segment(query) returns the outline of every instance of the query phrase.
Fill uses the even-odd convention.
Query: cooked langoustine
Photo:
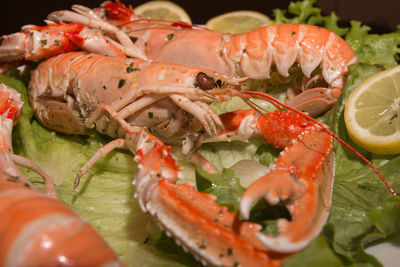
[[[168,25],[155,24],[150,21],[139,19],[132,10],[117,1],[117,3],[105,2],[100,9],[94,10],[78,5],[73,6],[74,12],[66,10],[53,12],[48,16],[49,20],[73,22],[73,24],[51,24],[43,27],[27,25],[21,32],[2,37],[2,44],[0,48],[0,63],[18,59],[34,60],[78,49],[108,55],[128,56],[165,62],[183,64],[187,66],[209,69],[232,76],[236,75],[257,79],[269,79],[272,68],[285,77],[289,76],[289,70],[296,62],[305,77],[300,85],[288,90],[288,104],[313,116],[321,115],[335,104],[340,96],[347,76],[348,66],[357,62],[355,52],[344,40],[334,33],[321,27],[297,24],[268,25],[244,34],[227,34],[179,23]]]
[[[310,240],[318,234],[329,213],[333,179],[332,138],[326,130],[317,124],[307,122],[302,115],[277,111],[269,115],[260,115],[252,111],[239,111],[217,116],[207,103],[226,100],[236,94],[246,99],[254,93],[238,91],[238,79],[202,69],[189,68],[179,65],[103,56],[78,52],[72,52],[51,58],[39,65],[32,75],[29,91],[29,97],[38,120],[51,129],[70,134],[84,134],[86,128],[94,125],[98,131],[119,138],[104,146],[82,169],[77,179],[100,157],[115,148],[128,148],[134,155],[139,167],[134,180],[137,197],[143,211],[153,215],[156,221],[180,243],[203,262],[228,266],[236,264],[251,266],[280,265],[287,254],[295,252],[307,245]],[[246,140],[253,135],[260,135],[275,145],[286,148],[271,167],[269,172],[260,179],[256,186],[250,186],[242,199],[241,210],[243,217],[248,218],[252,203],[264,196],[273,205],[284,200],[292,214],[292,222],[282,220],[278,226],[281,235],[277,238],[260,234],[260,225],[240,221],[237,214],[229,213],[227,209],[216,204],[213,197],[196,191],[191,185],[174,183],[181,177],[180,170],[170,153],[169,147],[144,129],[148,129],[162,139],[174,144],[183,139],[192,144],[188,151],[195,149],[204,140],[238,139]],[[283,121],[299,127],[282,128],[276,123]],[[271,126],[280,128],[273,132]],[[205,162],[197,155],[198,162]],[[285,140],[278,144],[275,139]]]
[[[240,79],[219,74],[215,72],[201,69],[193,69],[180,65],[146,61],[116,57],[106,57],[96,54],[87,54],[80,52],[71,52],[50,59],[41,64],[33,74],[30,85],[29,96],[37,117],[48,128],[67,134],[83,134],[87,132],[87,127],[96,121],[96,129],[100,132],[113,137],[121,136],[120,128],[117,123],[108,122],[106,117],[101,117],[101,111],[95,109],[103,104],[110,105],[119,112],[121,117],[136,126],[144,126],[150,128],[153,132],[172,143],[181,142],[184,138],[187,145],[193,144],[204,136],[203,129],[209,136],[214,136],[222,125],[219,118],[206,103],[218,101],[218,97],[225,99],[226,95],[216,96],[203,89],[220,88],[238,89]],[[59,123],[66,120],[71,123]]]
[[[307,111],[311,116],[318,116],[332,107],[337,101],[340,96],[347,76],[348,66],[357,62],[355,52],[342,38],[327,29],[315,26],[296,24],[285,24],[265,26],[247,33],[237,34],[228,34],[188,25],[178,22],[171,25],[164,25],[141,19],[134,15],[132,8],[127,8],[118,1],[115,3],[105,2],[97,12],[82,6],[74,5],[73,9],[77,12],[67,11],[57,11],[50,14],[48,18],[55,21],[64,21],[81,23],[96,28],[104,28],[111,23],[115,24],[133,40],[135,45],[147,58],[158,61],[182,64],[188,66],[208,69],[229,75],[237,75],[257,79],[269,79],[273,66],[278,73],[285,77],[289,77],[289,69],[297,62],[305,78],[301,87],[289,90],[289,105],[303,111]],[[320,73],[315,71],[317,67],[321,69]],[[111,30],[106,34],[115,35]],[[100,11],[104,11],[101,17]]]
[[[93,228],[70,210],[56,198],[51,179],[45,175],[36,164],[25,158],[12,154],[11,137],[12,127],[17,119],[22,107],[22,103],[18,93],[10,87],[0,84],[0,215],[0,266],[7,266],[124,266],[118,257]],[[30,168],[45,178],[47,195],[34,188],[29,181],[16,166],[15,163]]]

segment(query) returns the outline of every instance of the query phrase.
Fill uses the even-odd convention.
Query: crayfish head
[[[207,72],[199,71],[195,77],[194,82],[194,86],[200,89],[205,91],[209,94],[213,95],[217,101],[228,101],[234,96],[238,95],[239,92],[242,91],[243,82],[248,78],[239,78],[231,76],[228,76],[213,72]]]

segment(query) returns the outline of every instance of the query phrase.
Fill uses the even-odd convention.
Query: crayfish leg
[[[126,148],[125,140],[123,139],[117,139],[108,143],[98,150],[96,152],[81,168],[78,172],[75,179],[74,184],[74,191],[78,187],[80,180],[81,177],[97,162],[100,158],[105,156],[109,153],[115,149],[120,148]]]
[[[39,166],[28,158],[24,157],[14,154],[9,153],[9,155],[12,160],[15,164],[26,168],[36,173],[44,180],[46,188],[46,194],[54,198],[58,198],[56,192],[54,188],[54,184],[53,179],[46,174]]]

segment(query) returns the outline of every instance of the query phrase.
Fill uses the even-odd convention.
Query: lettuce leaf
[[[348,28],[342,28],[338,26],[339,18],[334,12],[327,16],[323,16],[321,13],[321,9],[314,6],[317,0],[303,0],[305,1],[291,2],[288,7],[288,10],[284,10],[276,9],[273,12],[275,17],[274,22],[278,24],[285,23],[296,23],[303,24],[316,25],[324,27],[334,32],[340,36],[344,35],[348,32]]]
[[[198,191],[212,194],[217,196],[216,202],[220,205],[227,206],[230,212],[234,212],[237,213],[239,209],[239,201],[241,196],[245,190],[240,184],[239,179],[235,177],[234,172],[230,169],[225,169],[222,171],[210,174],[201,169],[197,169],[196,174],[196,184]]]
[[[398,64],[398,55],[400,52],[400,32],[379,35],[377,34],[369,34],[370,27],[361,24],[361,22],[351,21],[351,26],[350,30],[346,36],[346,40],[352,47],[355,51],[358,59],[360,63],[365,63],[371,65],[378,65],[383,67],[386,69],[394,66]]]
[[[327,266],[325,267],[333,266],[331,267],[343,266],[343,263],[340,257],[337,256],[332,250],[329,244],[329,242],[325,235],[320,235],[310,243],[310,244],[307,248],[288,259],[285,263],[284,267],[306,266],[312,267]]]

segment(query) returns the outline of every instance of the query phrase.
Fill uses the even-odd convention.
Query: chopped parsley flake
[[[133,62],[131,63],[130,64],[127,68],[126,70],[128,74],[129,73],[130,73],[134,71],[133,64]]]
[[[120,81],[119,79],[118,88],[121,88],[125,85],[126,81],[125,79],[121,79]]]
[[[168,41],[172,40],[174,38],[174,34],[168,34],[167,37]]]
[[[133,44],[135,44],[137,42],[138,38],[138,37],[131,36],[130,38]]]

